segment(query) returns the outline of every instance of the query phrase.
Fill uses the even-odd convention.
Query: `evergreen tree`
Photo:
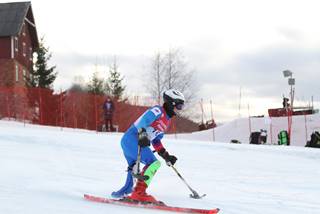
[[[52,85],[55,80],[57,76],[57,72],[55,72],[56,66],[48,67],[48,61],[51,59],[52,55],[49,51],[49,48],[44,46],[44,38],[41,38],[39,45],[35,52],[37,56],[36,62],[35,62],[34,66],[30,72],[30,77],[26,77],[27,81],[27,84],[31,87],[36,87],[52,89]]]
[[[94,72],[92,77],[90,81],[87,86],[88,88],[88,92],[94,94],[99,95],[103,95],[105,94],[105,90],[104,85],[105,84],[103,79],[99,78],[97,70],[96,72]]]
[[[121,75],[118,71],[118,66],[115,58],[113,63],[109,68],[109,74],[110,76],[108,77],[106,87],[107,93],[116,99],[120,99],[122,96],[125,89],[125,86],[122,86],[122,82],[124,78],[125,77],[121,77]]]

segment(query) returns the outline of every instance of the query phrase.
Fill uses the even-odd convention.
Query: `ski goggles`
[[[175,105],[176,109],[181,110],[184,108],[184,104],[183,103],[179,103]]]

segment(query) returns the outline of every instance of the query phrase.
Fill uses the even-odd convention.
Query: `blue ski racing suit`
[[[156,105],[150,108],[141,115],[131,126],[124,134],[121,140],[121,144],[122,150],[128,164],[128,169],[126,182],[124,186],[119,190],[112,193],[112,197],[116,198],[120,198],[125,196],[131,193],[133,188],[133,178],[131,173],[132,169],[136,162],[138,153],[138,130],[142,128],[146,130],[149,140],[156,152],[165,151],[161,141],[164,135],[164,133],[169,127],[171,120],[170,116],[165,111],[164,107]],[[144,174],[150,177],[144,182],[149,185],[154,175],[161,165],[148,145],[147,147],[141,147],[141,161],[145,166],[143,170]]]

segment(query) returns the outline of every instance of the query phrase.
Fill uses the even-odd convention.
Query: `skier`
[[[164,102],[162,106],[157,105],[150,108],[139,117],[124,134],[121,140],[121,144],[123,152],[128,164],[127,176],[125,185],[119,190],[110,194],[115,198],[122,198],[129,195],[127,198],[138,201],[154,203],[158,202],[154,197],[146,193],[146,191],[154,175],[159,168],[161,164],[149,147],[151,143],[157,153],[166,161],[167,165],[174,165],[177,160],[175,156],[168,153],[161,142],[165,132],[168,128],[170,124],[171,118],[175,116],[177,111],[183,110],[185,99],[182,93],[174,89],[168,89],[163,94],[163,98]],[[133,179],[132,174],[138,155],[138,144],[141,149],[141,162],[145,165],[141,173],[144,176],[148,178],[145,180],[137,179],[136,185],[133,190]]]

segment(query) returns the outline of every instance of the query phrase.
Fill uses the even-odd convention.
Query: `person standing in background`
[[[104,114],[105,128],[106,132],[109,131],[111,132],[114,131],[113,124],[113,114],[115,109],[114,104],[110,97],[107,97],[107,98],[103,105]]]

